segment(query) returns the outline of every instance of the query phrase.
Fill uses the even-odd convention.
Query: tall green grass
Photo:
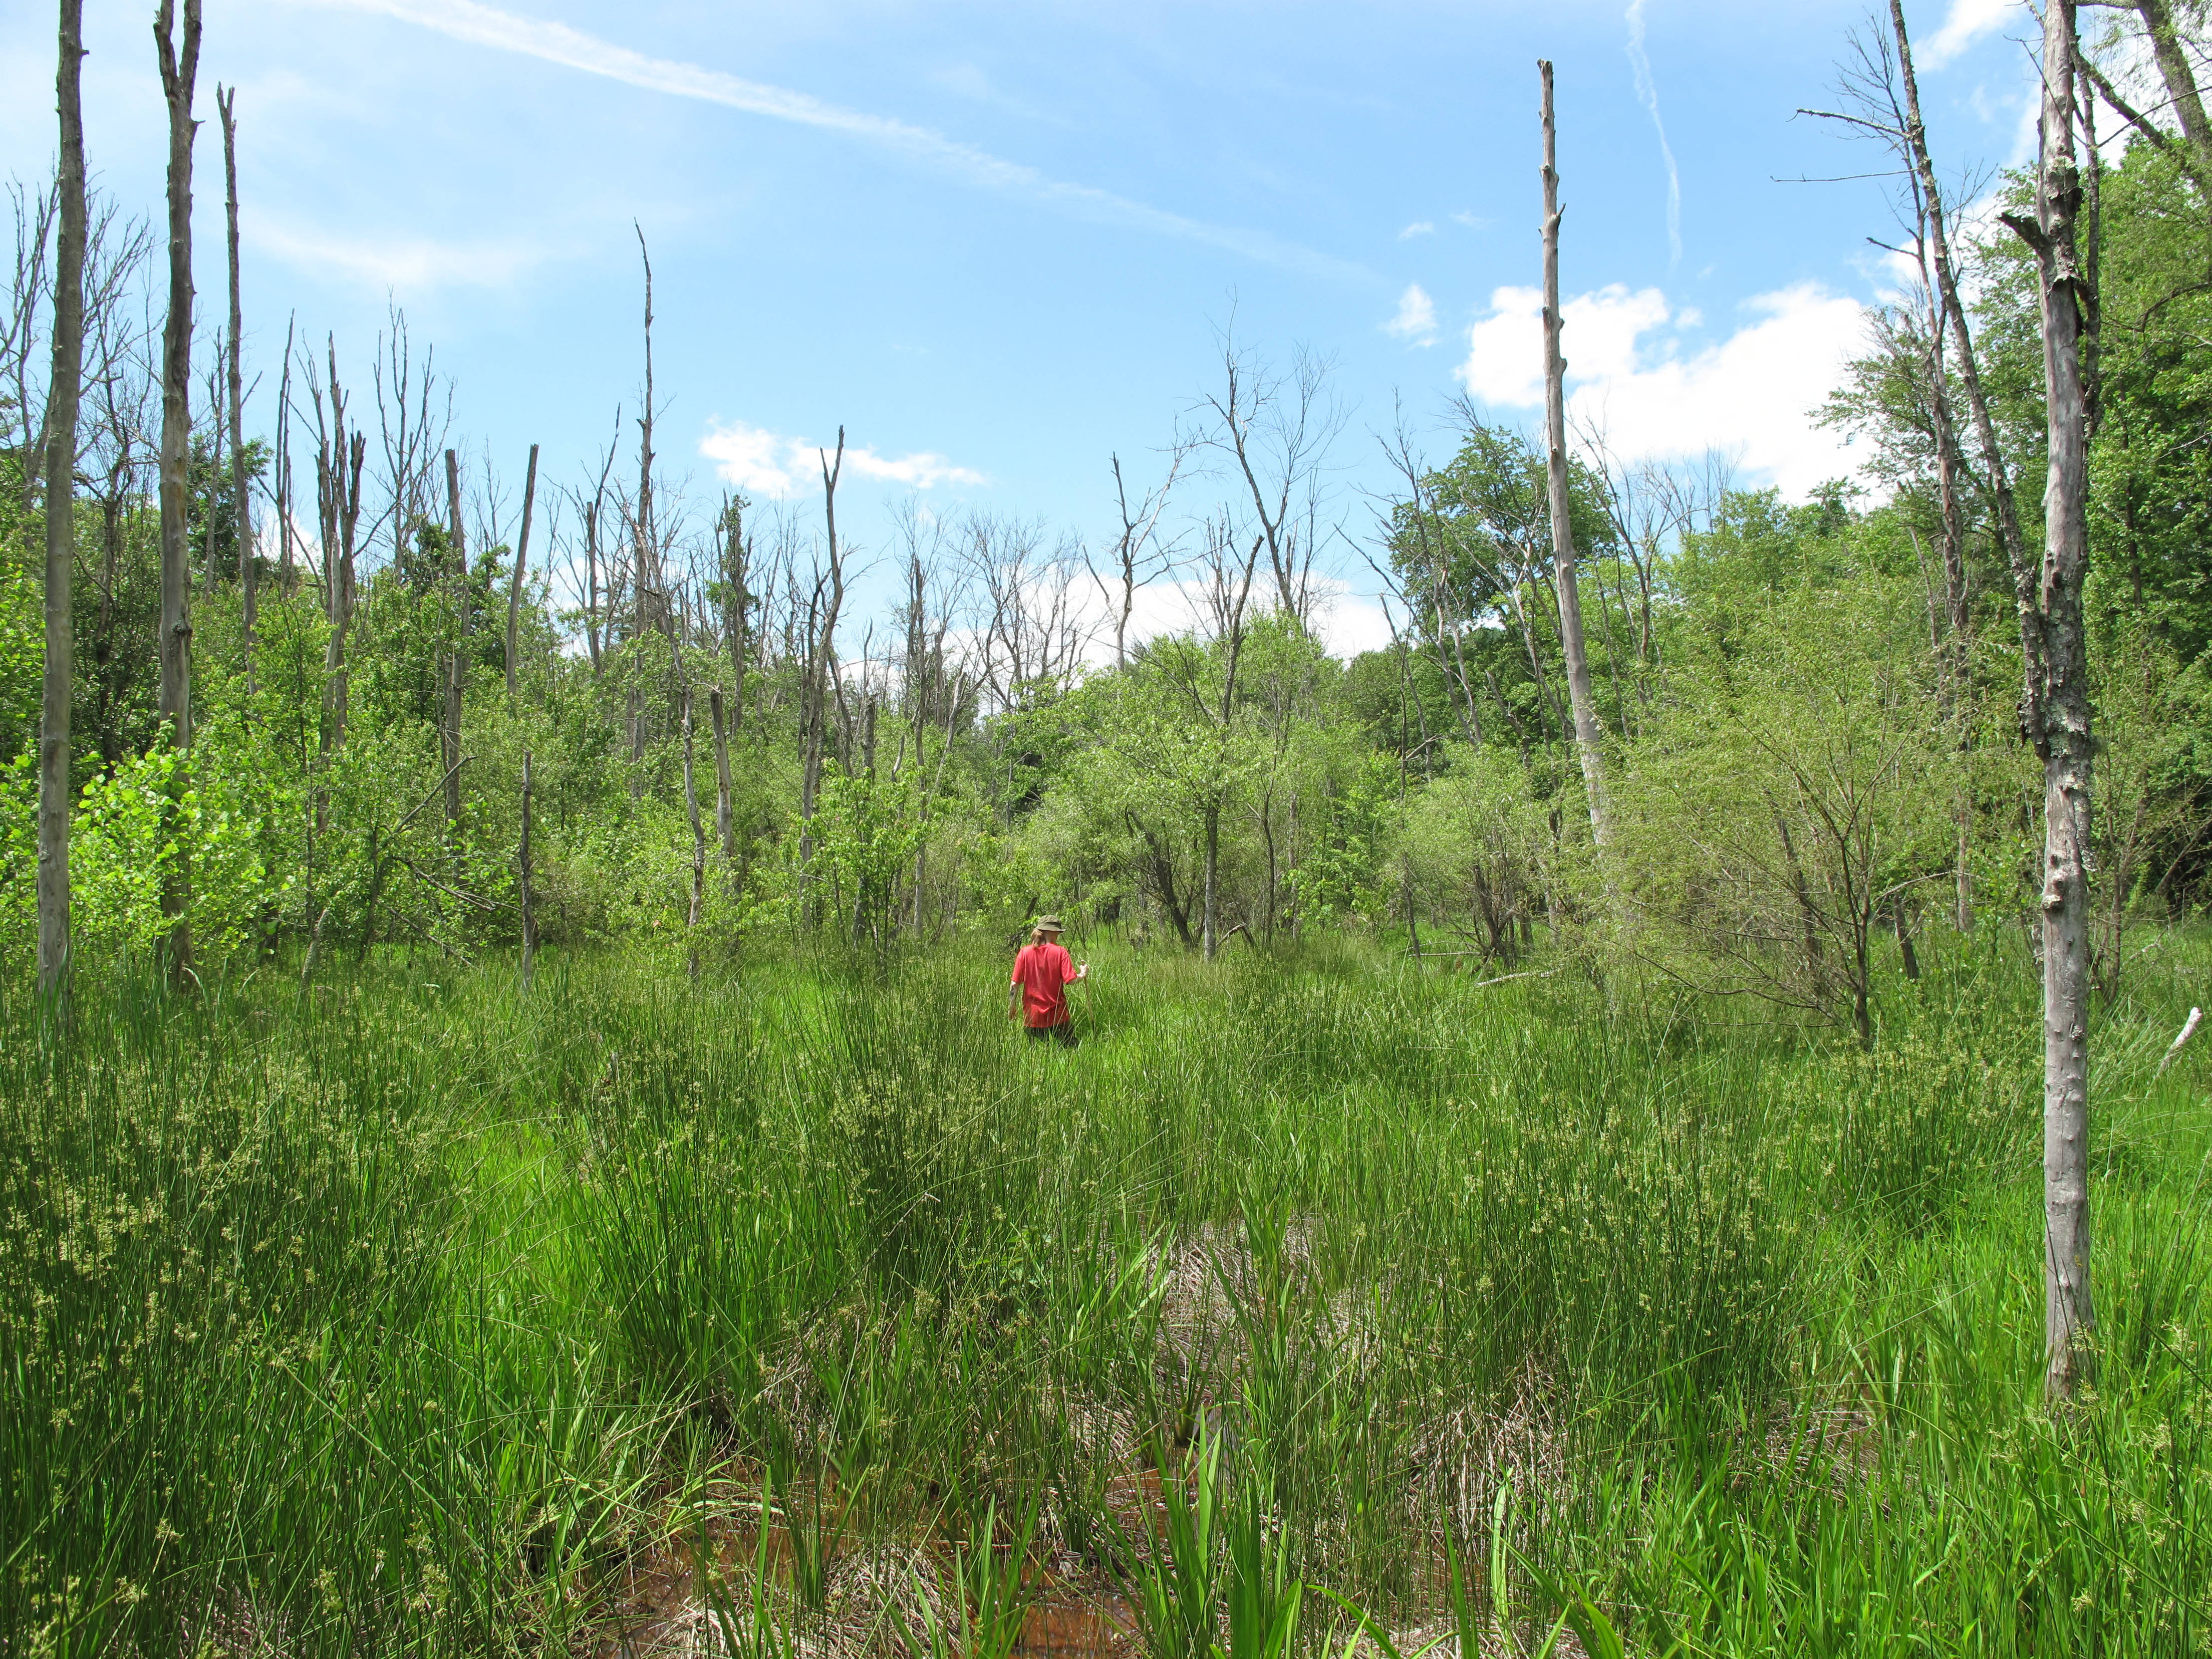
[[[1165,1599],[1245,1596],[1263,1645],[1295,1583],[1324,1585],[1401,1629],[1492,1617],[1552,1628],[1543,1597],[1588,1598],[1635,1652],[2179,1654],[2212,1638],[2206,1160],[2212,1139],[2201,1055],[2152,1075],[2212,951],[2179,934],[2095,1033],[2100,1364],[2094,1395],[2054,1419],[2039,1405],[2039,1024],[2030,964],[1992,928],[1893,996],[1872,1054],[1720,1009],[1626,996],[1570,971],[1491,988],[1344,943],[1207,964],[1098,945],[1079,1050],[1035,1049],[1003,1019],[1003,959],[977,946],[893,965],[769,962],[697,983],[622,960],[549,959],[526,997],[508,970],[392,958],[314,998],[251,981],[183,1004],[133,985],[85,988],[67,1042],[24,1005],[7,1009],[0,1097],[0,1653],[245,1650],[257,1637],[297,1653],[552,1651],[599,1620],[625,1562],[681,1534],[713,1491],[773,1491],[790,1546],[774,1607],[899,1639],[839,1561],[963,1539],[961,1572],[1005,1588],[976,1528],[1036,1509],[1052,1550]],[[1132,1497],[1212,1461],[1223,1508],[1185,1584]],[[1452,1601],[1451,1553],[1503,1565]],[[1297,1644],[1327,1641],[1330,1622],[1309,1597]]]

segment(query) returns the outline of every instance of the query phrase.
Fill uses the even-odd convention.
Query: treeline
[[[1690,987],[1757,994],[1871,1035],[1876,978],[1917,973],[1916,937],[2033,912],[2040,876],[2042,777],[2021,729],[2020,550],[2039,541],[2045,419],[2035,261],[2010,230],[1966,242],[1911,168],[1906,240],[1925,284],[1874,316],[1873,346],[1820,416],[1856,434],[1868,475],[1796,505],[1733,484],[1725,465],[1624,465],[1595,431],[1570,434],[1563,478],[1580,628],[1564,611],[1546,443],[1464,410],[1441,464],[1401,432],[1384,441],[1403,487],[1360,527],[1326,481],[1353,441],[1316,361],[1276,366],[1236,343],[1143,478],[1114,461],[1117,523],[1089,542],[981,512],[939,519],[910,506],[881,545],[853,543],[838,442],[806,504],[690,495],[656,448],[649,262],[642,389],[588,464],[489,455],[461,441],[451,387],[398,313],[367,353],[289,325],[258,436],[234,416],[242,312],[197,331],[181,388],[163,348],[175,296],[153,228],[96,197],[82,209],[82,405],[70,475],[70,934],[79,969],[160,950],[181,977],[277,956],[305,974],[386,942],[475,951],[622,939],[702,963],[771,941],[815,938],[876,951],[1054,906],[1178,948],[1263,948],[1322,926],[1391,930],[1423,955],[1511,964],[1540,937],[1572,938]],[[2188,142],[2156,126],[2110,163],[2088,152],[2089,648],[2100,747],[2094,974],[2109,994],[2130,910],[2196,902],[2207,877],[2207,368],[2203,197]],[[38,369],[52,344],[64,189],[18,190],[0,469],[0,893],[11,969],[31,966],[50,415]],[[1319,643],[1322,555],[1369,557],[1388,579],[1396,644],[1342,663]],[[1902,35],[1870,44],[1845,82],[1852,113],[1917,155]],[[189,718],[163,709],[163,604],[189,616]],[[1188,610],[1188,627],[1139,638],[1133,623],[1164,587]],[[190,415],[165,507],[161,426]],[[1577,754],[1577,648],[1597,752]]]

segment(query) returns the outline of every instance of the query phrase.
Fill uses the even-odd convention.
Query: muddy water
[[[1134,1650],[1134,1618],[1129,1605],[1117,1595],[1096,1599],[1043,1601],[1030,1608],[1015,1651],[1018,1654],[1064,1656],[1067,1659],[1086,1659],[1090,1656],[1120,1656]]]

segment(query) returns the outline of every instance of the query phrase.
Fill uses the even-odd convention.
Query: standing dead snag
[[[57,184],[59,218],[51,377],[46,417],[44,650],[37,838],[38,982],[42,994],[58,994],[67,977],[70,943],[70,713],[73,679],[71,592],[76,556],[75,478],[83,349],[83,275],[87,236],[86,184],[81,96],[82,0],[59,0],[57,83],[59,143]]]
[[[1547,485],[1555,577],[1576,744],[1585,784],[1593,837],[1601,849],[1609,842],[1601,735],[1595,714],[1590,672],[1585,647],[1570,508],[1565,415],[1558,238],[1562,214],[1558,203],[1553,64],[1540,59],[1543,147],[1543,310],[1545,350]]]
[[[244,674],[250,696],[254,684],[253,648],[257,612],[255,548],[242,419],[243,394],[241,338],[242,319],[235,140],[235,88],[218,88],[217,100],[223,138],[226,189],[226,231],[229,305],[225,368],[233,494],[234,532],[236,542],[242,610],[241,635]]]
[[[457,880],[462,867],[461,828],[462,807],[459,769],[461,754],[463,700],[466,672],[465,651],[471,621],[467,566],[456,451],[447,448],[445,453],[449,518],[449,570],[453,586],[454,638],[448,654],[444,700],[443,757],[446,764],[445,806]]]
[[[815,843],[813,820],[820,782],[828,702],[836,675],[834,641],[844,597],[842,553],[836,530],[834,498],[842,471],[846,434],[840,425],[834,461],[828,453],[817,452],[824,486],[828,571],[817,574],[814,599],[807,609],[807,655],[801,682],[802,753],[800,862],[803,870],[811,866]]]
[[[521,757],[520,836],[518,848],[518,892],[521,921],[521,975],[526,990],[531,982],[537,946],[537,933],[532,874],[532,827],[533,783],[532,752],[526,748]]]
[[[533,442],[529,453],[521,516],[508,599],[505,645],[506,690],[510,701],[516,694],[519,611],[526,568],[526,554],[532,520],[539,447]]]
[[[197,127],[191,111],[201,40],[201,0],[185,0],[180,41],[175,33],[173,0],[161,0],[155,25],[160,73],[168,113],[167,209],[169,291],[161,359],[163,403],[158,490],[161,553],[160,715],[176,755],[169,787],[169,823],[180,832],[192,736],[190,701],[191,635],[187,528],[190,374],[193,296],[191,225],[192,149]],[[192,984],[188,844],[179,832],[162,876],[162,908],[168,922],[166,968],[172,987],[184,990]]]
[[[2083,279],[2077,265],[2075,222],[2081,195],[2074,138],[2075,38],[2074,0],[2046,0],[2042,67],[2041,142],[2033,218],[2008,212],[2002,218],[2035,253],[2039,272],[2047,411],[2045,547],[2039,569],[2013,568],[2026,668],[2021,711],[2024,732],[2045,763],[2045,850],[2042,894],[2045,1068],[2045,1120],[2046,1394],[2054,1400],[2071,1395],[2082,1376],[2094,1318],[2088,1271],[2087,1024],[2089,981],[2088,872],[2093,749],[2082,589],[2087,566],[2087,419],[2081,359]]]

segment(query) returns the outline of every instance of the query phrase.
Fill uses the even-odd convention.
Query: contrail
[[[469,0],[322,0],[330,3],[398,19],[471,44],[521,54],[653,91],[706,101],[770,118],[831,131],[878,144],[984,188],[1022,197],[1082,220],[1121,226],[1222,249],[1257,261],[1326,277],[1373,283],[1376,278],[1363,266],[1314,251],[1262,232],[1207,224],[1092,187],[1054,179],[1027,165],[1009,161],[924,127],[834,105],[808,94],[685,63],[650,57],[560,23],[527,17]]]
[[[1629,0],[1626,13],[1629,33],[1627,52],[1633,69],[1638,95],[1653,120],[1668,176],[1668,225],[1671,263],[1679,264],[1682,252],[1680,231],[1680,191],[1679,173],[1663,125],[1656,86],[1645,47],[1644,0]]]

